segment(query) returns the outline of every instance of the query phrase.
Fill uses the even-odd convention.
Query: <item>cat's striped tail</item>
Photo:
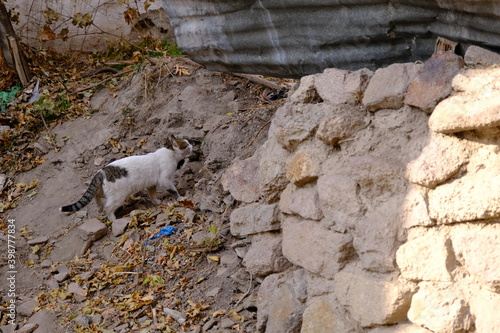
[[[64,212],[68,212],[77,211],[89,204],[96,194],[99,187],[103,184],[104,174],[100,169],[93,178],[88,188],[81,198],[81,199],[74,203],[70,205],[64,206],[59,208],[59,211]]]

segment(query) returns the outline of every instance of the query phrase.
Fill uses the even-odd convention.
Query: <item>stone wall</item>
[[[425,63],[395,64],[374,72],[364,69],[355,72],[328,68],[322,73],[302,78],[298,87],[274,116],[265,144],[251,158],[235,161],[222,177],[223,185],[242,205],[231,213],[231,231],[234,236],[248,237],[252,242],[243,262],[248,270],[262,281],[258,301],[258,327],[261,332],[343,332],[391,333],[396,332],[498,332],[500,301],[500,167],[500,66],[484,67],[500,61],[495,55],[472,46],[464,59],[452,53],[436,53]]]

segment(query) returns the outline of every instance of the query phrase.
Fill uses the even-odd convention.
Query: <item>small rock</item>
[[[57,267],[58,274],[57,274],[54,276],[56,280],[56,281],[61,282],[65,280],[69,277],[70,273],[70,271],[66,266],[62,265],[61,265]]]
[[[84,240],[88,240],[95,241],[101,238],[107,234],[108,230],[105,224],[104,224],[97,219],[93,218],[86,221],[77,228],[81,236]]]
[[[213,318],[209,320],[203,325],[202,330],[204,332],[210,330],[216,324],[218,320],[215,318]]]
[[[405,98],[405,104],[417,107],[426,112],[430,113],[439,102],[448,96],[452,91],[452,87],[451,83],[453,78],[464,65],[463,59],[459,56],[450,52],[436,52],[430,59],[425,62],[421,73],[410,83],[407,94]]]
[[[29,333],[33,332],[38,329],[39,325],[39,324],[34,323],[36,324],[26,324],[18,330],[15,332],[20,333]]]
[[[0,326],[0,332],[3,333],[14,333],[17,327],[17,324],[13,325],[9,324],[8,325],[2,326]]]
[[[96,314],[91,317],[91,323],[98,325],[102,323],[103,319],[103,316],[100,314]]]
[[[34,149],[38,150],[41,154],[47,154],[49,151],[49,149],[43,145],[38,142],[35,142],[33,146],[34,148]]]
[[[81,220],[82,220],[87,217],[88,213],[88,211],[86,210],[80,210],[75,213],[75,217]]]
[[[266,276],[272,273],[280,272],[291,266],[290,262],[282,255],[282,237],[269,233],[264,233],[254,236],[258,239],[253,239],[252,244],[243,260],[243,264],[248,270],[248,271],[257,276]]]
[[[221,291],[221,287],[216,287],[214,288],[213,288],[206,292],[205,295],[207,297],[216,297],[219,293]]]
[[[39,325],[37,331],[42,332],[55,332],[57,331],[55,325],[56,327],[57,317],[51,311],[47,310],[40,310],[32,315],[28,321],[28,324],[34,324]]]
[[[99,166],[103,164],[105,160],[103,157],[96,157],[94,160],[94,164],[95,166]]]
[[[48,237],[44,236],[40,236],[28,241],[27,244],[31,246],[39,244],[43,244],[47,242],[48,241]]]
[[[125,230],[129,223],[130,219],[128,218],[122,218],[115,220],[112,224],[112,235],[116,237],[122,235],[125,231]]]
[[[282,192],[279,207],[282,213],[298,215],[306,219],[315,220],[320,221],[324,216],[320,206],[319,197],[317,189],[315,186],[306,186],[299,188],[292,184],[289,184],[286,189]]]
[[[57,289],[59,288],[59,284],[56,280],[55,278],[48,279],[50,280],[45,281],[45,285],[46,285],[48,289]]]
[[[165,307],[163,309],[164,312],[175,320],[180,324],[182,325],[185,321],[186,323],[186,316],[182,313],[178,311]]]
[[[6,175],[2,173],[1,175],[0,173],[0,191],[3,191],[5,184],[7,180],[7,176]]]
[[[51,267],[53,262],[49,259],[47,259],[43,260],[40,264],[40,267],[43,268],[47,268]]]
[[[246,247],[237,247],[233,250],[235,250],[235,252],[239,258],[244,258],[248,251],[248,248]]]
[[[34,312],[38,305],[37,301],[34,299],[29,299],[24,302],[18,305],[16,309],[18,314],[28,317],[30,317]]]
[[[79,284],[75,282],[71,282],[68,286],[67,291],[68,289],[68,292],[78,295],[81,295],[84,291],[84,289],[78,285]]]
[[[89,327],[91,322],[91,318],[89,316],[82,314],[81,314],[72,320],[77,324],[79,324],[85,327]]]
[[[488,67],[500,64],[500,54],[496,53],[474,45],[468,47],[465,53],[464,59],[465,63],[469,66],[474,65],[479,65],[483,66]]]
[[[228,329],[232,327],[235,323],[232,319],[226,317],[221,319],[219,326],[222,329]]]

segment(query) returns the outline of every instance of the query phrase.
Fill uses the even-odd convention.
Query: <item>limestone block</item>
[[[413,63],[402,64],[396,63],[384,68],[380,68],[375,72],[368,85],[363,97],[363,103],[369,111],[376,111],[382,109],[398,109],[404,106],[404,98],[410,82],[419,74],[422,69],[422,65]]]
[[[280,229],[280,222],[278,208],[278,204],[265,204],[254,203],[235,209],[230,216],[230,229],[232,234],[239,237],[241,236]]]
[[[340,304],[333,294],[315,298],[304,311],[301,333],[335,332],[350,333],[356,333],[361,331],[361,328],[355,323],[341,306]]]
[[[311,137],[315,130],[318,126],[321,119],[332,111],[333,106],[323,103],[318,104],[286,104],[279,109],[270,129],[270,134],[275,133],[277,142],[285,149],[289,151],[295,150],[300,143]]]
[[[281,193],[288,183],[285,172],[285,163],[289,155],[289,153],[280,146],[276,141],[272,139],[267,140],[261,148],[260,152],[261,156],[259,163],[260,177],[260,184],[259,182],[260,191],[266,202],[271,203],[279,200]]]
[[[469,273],[475,275],[479,280],[483,281],[489,286],[500,285],[500,261],[497,254],[500,253],[500,229],[492,227],[481,227],[477,226],[470,230],[460,232],[452,235],[453,246],[457,257],[461,260],[464,267]]]
[[[467,96],[459,95],[453,96],[439,103],[429,120],[429,126],[432,131],[448,134],[472,130],[481,130],[500,126],[500,91],[491,92],[489,97],[484,99],[472,100]]]
[[[391,275],[376,276],[369,273],[365,272],[359,268],[348,267],[335,275],[335,294],[338,300],[346,306],[349,310],[354,319],[358,321],[363,327],[372,327],[377,325],[394,324],[406,321],[408,309],[409,309],[412,296],[415,292],[416,287],[413,283],[404,282]]]
[[[413,239],[400,246],[396,254],[396,261],[401,271],[402,276],[407,279],[417,281],[451,281],[451,277],[448,268],[452,263],[451,251],[449,241],[443,237],[436,234],[431,234]]]
[[[299,87],[297,89],[290,97],[290,101],[294,103],[303,103],[305,104],[322,102],[322,100],[315,88],[314,75],[309,75],[301,78]]]
[[[323,214],[319,204],[319,198],[317,190],[315,186],[309,186],[298,188],[294,184],[289,184],[282,193],[279,205],[281,212],[288,214],[295,214],[307,219],[316,220],[320,220],[323,218]]]
[[[234,198],[239,201],[250,203],[258,200],[260,196],[259,171],[259,164],[251,159],[241,160],[236,159],[225,171],[221,179],[224,190],[229,191]]]
[[[324,215],[334,224],[339,228],[346,228],[363,216],[363,207],[358,200],[357,189],[357,184],[350,173],[346,170],[340,169],[329,169],[318,179],[317,184],[320,207]]]
[[[461,140],[453,136],[443,135],[433,135],[429,144],[423,150],[420,156],[415,160],[408,164],[406,173],[410,182],[424,186],[429,188],[433,188],[454,176],[467,161],[470,155],[470,150],[466,140]]]
[[[470,313],[469,306],[466,301],[449,290],[441,290],[427,286],[420,286],[419,291],[413,296],[410,309],[408,312],[408,317],[410,321],[434,332],[447,333],[464,332],[468,332],[470,328],[474,326],[473,318]]]
[[[421,72],[410,84],[404,102],[409,105],[417,107],[425,111],[430,113],[439,102],[448,96],[452,91],[452,87],[451,83],[453,78],[464,65],[463,59],[459,56],[450,52],[437,52],[430,59],[425,62]]]
[[[496,65],[500,64],[500,54],[490,51],[475,45],[470,45],[472,46],[468,47],[465,53],[464,58],[465,63],[469,66],[474,65],[481,65],[487,67]]]
[[[373,72],[365,68],[354,72],[332,68],[328,68],[322,73],[315,75],[315,83],[316,89],[320,97],[326,102],[332,104],[356,104],[360,102],[363,94],[373,73]]]
[[[325,116],[320,122],[315,136],[324,143],[328,145],[332,145],[355,134],[358,131],[366,127],[366,123],[364,119],[364,112],[357,107],[348,106],[346,105],[344,110],[341,114],[337,113]]]
[[[417,185],[412,185],[405,198],[403,205],[402,218],[403,222],[403,226],[408,229],[417,226],[432,226],[436,224],[435,221],[431,220],[429,216],[427,201],[428,203],[428,189]]]
[[[342,234],[334,232],[323,227],[316,221],[305,220],[295,217],[288,217],[282,222],[283,236],[283,253],[286,258],[293,263],[304,268],[309,271],[320,275],[327,278],[332,278],[343,267],[353,254],[352,245],[352,237],[347,234]]]
[[[394,260],[395,254],[401,242],[400,240],[401,224],[400,210],[402,198],[398,196],[385,197],[385,202],[382,202],[377,205],[368,207],[365,215],[361,218],[353,225],[354,229],[352,232],[354,239],[353,244],[356,252],[359,256],[360,262],[360,266],[366,270],[373,272],[384,273],[392,272],[396,269]]]
[[[453,89],[458,93],[438,104],[429,120],[429,126],[432,131],[448,134],[453,133],[472,130],[482,130],[500,126],[500,87],[497,85],[500,78],[500,68],[491,68],[493,69],[473,70],[469,70],[456,76],[452,81]]]
[[[243,265],[253,274],[257,276],[266,276],[272,273],[281,272],[291,265],[283,256],[282,251],[282,239],[281,235],[277,235],[270,233],[258,234],[252,238],[252,244],[249,249],[243,260]]]
[[[107,226],[95,218],[87,220],[77,228],[80,235],[84,240],[88,240],[95,241],[105,236],[108,232]]]
[[[475,320],[476,332],[487,333],[497,333],[500,326],[500,317],[497,310],[500,309],[500,294],[491,292],[486,290],[481,290],[474,294],[470,301],[470,306],[472,314],[475,316]]]
[[[435,219],[439,223],[449,223],[470,221],[500,217],[500,174],[497,169],[500,164],[500,153],[484,148],[480,148],[470,159],[465,176],[448,183],[444,184],[429,192],[429,210],[431,218]]]
[[[320,164],[319,151],[313,150],[309,150],[305,151],[298,151],[287,161],[286,166],[286,176],[289,181],[293,183],[297,186],[301,186],[317,179],[320,171]]]
[[[298,282],[293,279],[293,273],[289,272],[286,274],[273,274],[268,276],[264,279],[258,292],[257,305],[259,310],[257,316],[257,331],[267,333],[282,332],[299,333],[302,320],[302,314],[304,310],[304,306],[295,293],[294,283]]]

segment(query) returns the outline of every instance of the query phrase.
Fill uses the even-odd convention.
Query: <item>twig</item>
[[[270,88],[274,90],[282,90],[285,88],[273,82],[255,75],[233,73],[234,76],[249,80],[250,81],[257,84]]]
[[[94,84],[89,85],[84,87],[79,88],[72,92],[70,93],[73,94],[80,93],[87,90],[91,89],[100,85],[114,78],[133,71],[136,69],[130,69],[128,70],[122,71],[115,74],[110,77],[98,82]]]
[[[241,301],[249,295],[253,286],[253,276],[251,272],[248,272],[250,276],[250,284],[248,290],[242,296],[235,305],[234,307],[237,307],[241,302]]]
[[[271,123],[271,120],[269,120],[262,126],[261,127],[250,143],[246,145],[243,149],[245,149],[251,146],[257,139],[264,128]]]

